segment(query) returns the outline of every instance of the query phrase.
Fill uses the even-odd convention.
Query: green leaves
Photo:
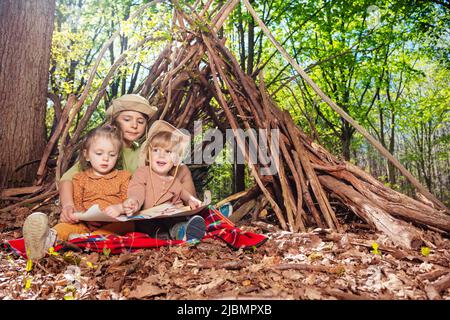
[[[53,35],[52,52],[50,71],[50,87],[52,92],[64,98],[72,93],[79,94],[84,86],[94,63],[103,45],[115,32],[120,30],[120,34],[108,49],[98,68],[91,93],[96,91],[99,87],[117,58],[124,52],[148,36],[155,38],[162,37],[166,39],[170,38],[169,30],[170,12],[166,5],[162,4],[147,9],[139,18],[132,21],[127,21],[130,15],[145,1],[114,0],[87,0],[75,3],[71,1],[59,0],[57,4],[57,12],[55,20],[55,30]],[[151,46],[141,47],[138,51],[128,55],[125,65],[116,76],[113,81],[117,78],[130,79],[135,71],[142,75],[146,68],[133,69],[135,63],[139,62],[148,66],[152,63],[154,56],[159,52],[164,43],[160,41],[153,41]],[[119,87],[130,82],[117,81],[120,91],[128,91],[128,87],[123,89]],[[113,93],[117,95],[118,91]]]

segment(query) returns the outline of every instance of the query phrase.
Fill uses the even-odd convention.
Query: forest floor
[[[365,225],[351,222],[345,225],[347,232],[340,234],[317,228],[306,233],[291,233],[279,230],[274,226],[260,221],[254,222],[247,220],[237,224],[242,230],[265,234],[270,238],[265,244],[250,251],[239,250],[234,251],[221,241],[209,239],[194,246],[177,246],[143,250],[117,255],[71,252],[48,256],[27,272],[27,262],[11,253],[0,251],[0,299],[195,299],[293,299],[365,299],[450,299],[448,286],[450,270],[450,240],[435,232],[425,231],[427,247],[417,250],[406,250],[398,248],[383,235],[369,230]],[[12,213],[0,215],[0,239],[13,239],[21,237],[21,227],[25,218],[31,211],[27,208],[19,208]],[[56,208],[46,208],[50,213],[50,220],[55,223],[57,218]]]

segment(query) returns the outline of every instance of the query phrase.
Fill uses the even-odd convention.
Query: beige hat
[[[147,157],[148,148],[148,144],[157,133],[164,132],[170,132],[172,135],[172,139],[177,139],[177,148],[175,151],[175,157],[173,160],[174,164],[176,165],[180,164],[186,153],[188,149],[190,142],[190,136],[185,134],[175,127],[167,122],[163,120],[156,120],[149,129],[146,140],[143,144],[141,149],[140,160],[140,165],[145,165],[145,161]]]
[[[126,94],[113,100],[111,105],[106,111],[106,116],[111,117],[122,111],[136,111],[151,117],[158,111],[158,108],[150,105],[147,99],[137,94]]]

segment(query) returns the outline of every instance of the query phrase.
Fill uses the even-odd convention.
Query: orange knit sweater
[[[104,176],[95,175],[92,169],[78,173],[73,177],[74,197],[74,201],[75,209],[80,212],[85,211],[95,204],[98,204],[103,211],[108,206],[124,202],[127,198],[127,191],[129,182],[131,175],[128,171],[124,171],[114,170],[110,173]]]

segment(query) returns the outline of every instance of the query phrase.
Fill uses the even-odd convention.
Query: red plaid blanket
[[[98,235],[74,239],[68,242],[69,246],[65,245],[57,245],[53,250],[58,251],[64,249],[73,245],[79,248],[102,253],[104,249],[109,249],[111,253],[116,254],[124,252],[130,252],[145,248],[152,248],[156,247],[187,244],[181,240],[166,240],[151,238],[146,234],[134,232],[130,233],[125,236],[116,236],[110,235],[106,236]],[[266,236],[249,232],[245,232],[229,224],[214,207],[210,207],[200,214],[205,218],[207,228],[207,232],[205,236],[202,240],[210,238],[222,240],[234,249],[249,249],[257,247],[261,245],[267,240]],[[12,251],[25,258],[26,258],[25,247],[23,238],[11,240],[4,240],[0,247],[8,251]]]

